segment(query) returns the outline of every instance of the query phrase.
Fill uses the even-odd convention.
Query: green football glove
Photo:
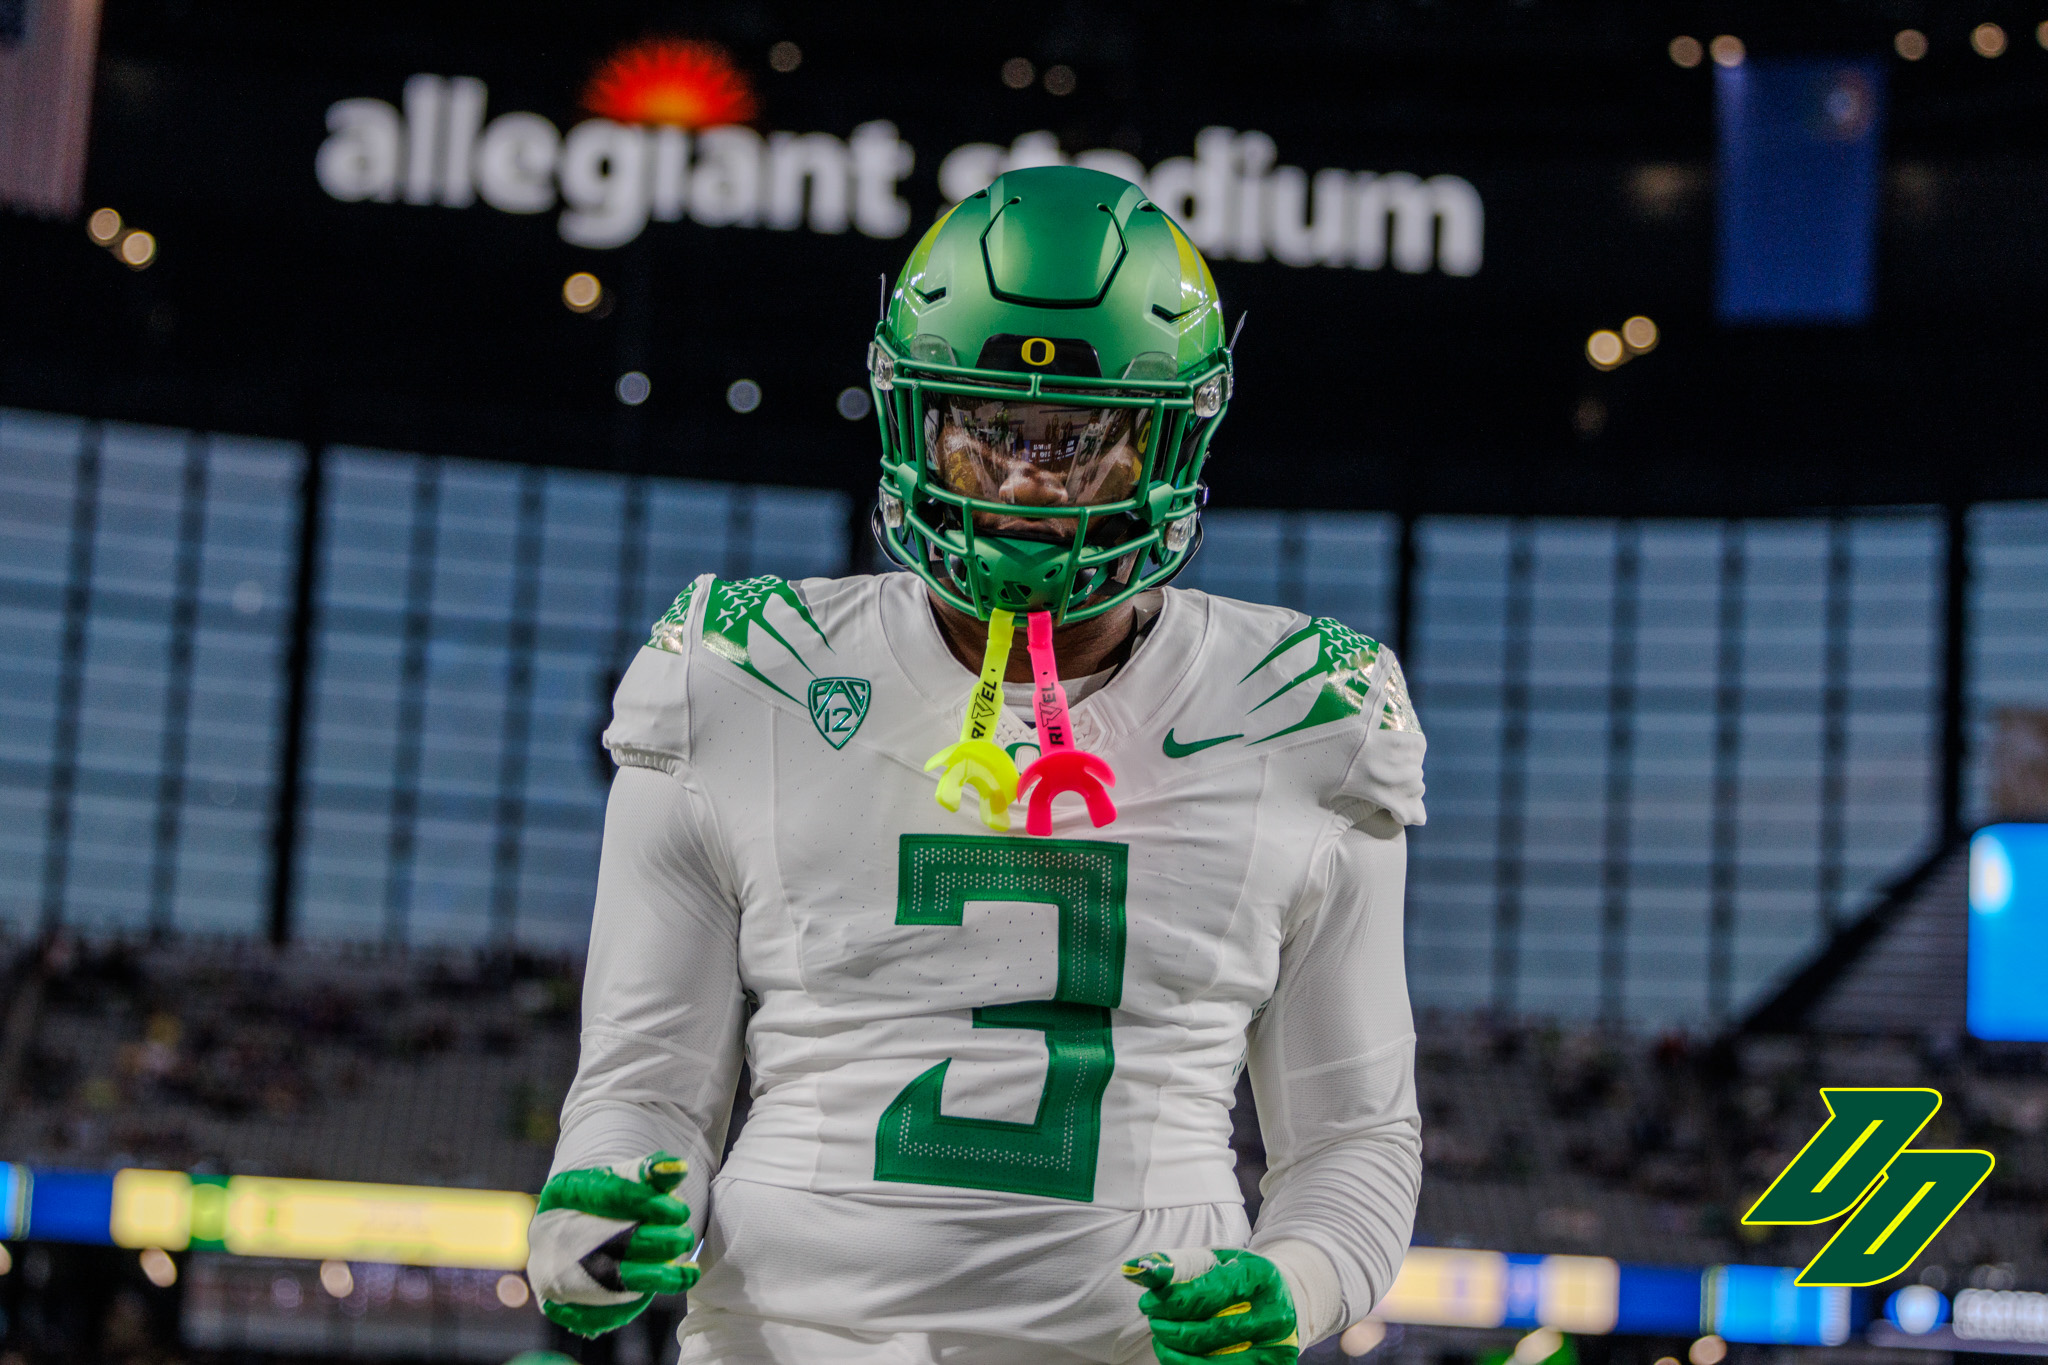
[[[1299,1354],[1295,1306],[1277,1265],[1247,1250],[1194,1248],[1147,1254],[1121,1267],[1125,1276],[1147,1289],[1138,1306],[1150,1320],[1155,1355],[1162,1365],[1194,1365],[1212,1356],[1242,1356],[1234,1365],[1293,1365]]]
[[[688,1227],[690,1209],[670,1194],[686,1176],[687,1163],[669,1153],[658,1152],[638,1161],[558,1173],[544,1185],[529,1235],[529,1276],[548,1319],[581,1336],[594,1337],[628,1323],[645,1309],[655,1293],[686,1292],[700,1276],[696,1265],[675,1263],[690,1252],[695,1240]]]

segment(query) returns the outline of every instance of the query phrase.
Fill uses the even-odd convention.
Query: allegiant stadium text
[[[372,98],[342,99],[327,110],[328,135],[314,160],[318,182],[336,200],[466,208],[478,202],[515,215],[559,211],[558,230],[572,245],[607,249],[630,243],[653,221],[840,234],[850,229],[883,240],[904,235],[914,215],[897,188],[916,164],[916,152],[887,120],[862,122],[844,139],[828,133],[759,132],[737,124],[695,130],[588,119],[566,131],[535,112],[510,112],[487,118],[487,87],[476,78],[417,74],[406,81],[400,105]],[[1479,192],[1461,176],[1298,168],[1277,163],[1276,143],[1265,133],[1210,127],[1196,135],[1193,155],[1168,158],[1149,167],[1122,150],[1097,149],[1064,156],[1051,132],[1028,132],[1008,146],[975,142],[952,149],[938,164],[939,187],[949,204],[974,192],[1004,170],[1070,161],[1140,182],[1212,258],[1422,273],[1474,276],[1483,260],[1484,212]]]

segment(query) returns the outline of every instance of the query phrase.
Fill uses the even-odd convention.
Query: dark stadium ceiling
[[[85,209],[111,205],[159,239],[158,260],[133,272],[90,243],[81,223],[0,217],[0,402],[291,437],[488,457],[857,488],[873,480],[874,432],[834,412],[840,390],[859,385],[878,272],[892,271],[942,202],[937,168],[952,148],[1051,132],[1065,153],[1113,147],[1149,166],[1190,152],[1209,125],[1268,134],[1280,165],[1461,177],[1484,201],[1484,263],[1474,275],[1215,260],[1230,311],[1248,309],[1238,396],[1210,471],[1219,499],[1239,505],[1396,507],[1429,511],[1680,514],[2048,495],[2042,316],[2048,311],[2048,53],[2035,37],[2048,3],[1679,5],[1432,0],[1196,7],[1150,3],[968,9],[877,5],[293,6],[108,1]],[[567,130],[591,70],[624,42],[670,35],[722,44],[760,97],[759,129],[848,136],[867,120],[890,120],[917,160],[898,185],[912,228],[894,237],[655,222],[615,248],[570,245],[547,213],[336,200],[314,178],[330,105],[349,98],[401,105],[408,76],[476,77],[488,85],[488,115],[533,110]],[[1739,35],[1751,56],[1864,56],[1883,62],[1889,108],[1874,318],[1856,327],[1729,329],[1714,321],[1714,67],[1680,70],[1666,52],[1676,35]],[[1662,329],[1658,350],[1607,374],[1586,363],[1587,334],[1639,313]],[[582,269],[604,280],[611,303],[582,317],[562,307],[563,278]],[[652,377],[649,401],[624,408],[613,384],[629,368]],[[741,377],[761,385],[760,408],[736,414],[723,395]],[[2009,37],[1995,60],[1971,50],[1972,30],[1989,21]],[[1892,56],[1893,36],[1911,26],[1929,40],[1924,61]],[[1056,64],[1076,73],[1071,94],[1051,95],[1039,76]],[[770,69],[774,42],[801,47],[797,70]],[[1004,86],[1004,61],[1034,64],[1027,89]]]

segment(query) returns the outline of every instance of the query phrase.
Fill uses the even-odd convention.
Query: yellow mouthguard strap
[[[1014,614],[1006,610],[993,609],[988,624],[987,645],[979,681],[964,715],[961,736],[962,741],[987,739],[994,731],[1003,706],[1003,681],[1014,636]]]

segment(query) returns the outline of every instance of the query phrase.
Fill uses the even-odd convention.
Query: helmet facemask
[[[917,337],[906,356],[882,328],[870,353],[871,378],[883,431],[885,475],[876,531],[890,557],[920,572],[942,601],[985,620],[996,607],[1015,612],[1050,611],[1059,623],[1088,619],[1173,578],[1198,543],[1197,518],[1205,493],[1198,476],[1231,385],[1227,355],[1186,379],[1176,376],[1165,354],[1141,355],[1116,379],[960,366],[917,356]]]

